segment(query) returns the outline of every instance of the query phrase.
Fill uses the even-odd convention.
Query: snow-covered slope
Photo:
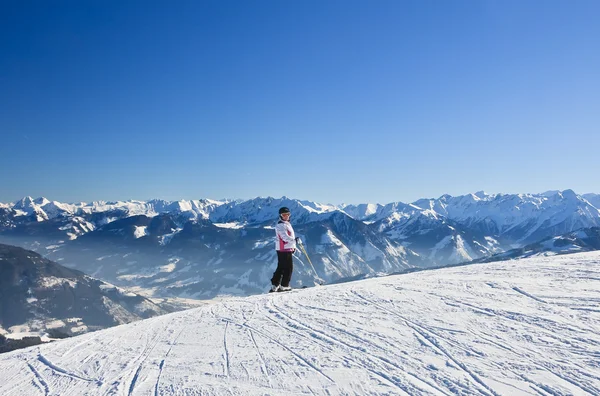
[[[589,395],[600,395],[600,367],[598,363],[600,339],[600,311],[598,307],[600,284],[600,252],[449,268],[282,293],[224,300],[206,307],[162,316],[42,346],[0,355],[0,394],[8,396],[61,394],[186,395],[276,395],[282,394],[347,395]]]
[[[594,206],[599,209],[600,209],[600,194],[589,193],[587,194],[583,194],[583,197]]]

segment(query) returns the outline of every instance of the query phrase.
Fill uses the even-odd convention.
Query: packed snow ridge
[[[600,251],[563,256],[542,257],[441,269],[300,290],[224,300],[199,308],[158,317],[32,348],[0,355],[0,395],[79,395],[84,394],[155,395],[260,395],[299,394],[326,395],[450,395],[600,395]]]

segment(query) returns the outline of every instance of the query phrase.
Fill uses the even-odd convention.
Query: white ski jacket
[[[291,225],[288,221],[279,220],[279,221],[275,228],[276,234],[276,250],[286,252],[292,252],[296,249],[296,245],[295,234],[293,229]]]

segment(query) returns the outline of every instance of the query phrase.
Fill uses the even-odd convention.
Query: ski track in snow
[[[337,340],[314,328],[304,325],[293,319],[282,311],[276,310],[274,312],[280,317],[285,318],[291,323],[290,328],[299,329],[303,327],[309,331],[310,336],[316,339],[322,340],[326,343],[335,343],[347,348],[350,352],[357,351],[371,361],[365,364],[364,361],[359,362],[360,358],[353,357],[350,359],[350,355],[345,355],[345,358],[353,361],[374,375],[383,379],[399,389],[404,394],[409,394],[410,387],[404,385],[399,381],[386,375],[384,371],[379,372],[371,368],[372,360],[378,360],[387,365],[401,370],[401,368],[395,365],[384,358],[370,353],[363,348],[358,348],[342,341]],[[418,378],[414,377],[417,382],[424,384],[426,389],[432,391],[432,394],[444,394],[441,390],[434,387]],[[306,336],[297,332],[298,336],[306,338]],[[276,325],[280,325],[277,321],[273,321]],[[334,349],[329,348],[334,354]],[[358,338],[363,342],[366,340]],[[351,333],[347,335],[353,336]],[[337,331],[344,331],[339,329]]]
[[[175,313],[39,346],[0,355],[0,394],[4,396],[37,395],[274,395],[278,394],[321,395],[600,395],[600,252],[457,267],[259,296],[225,299],[200,308]]]
[[[225,363],[224,364],[225,373],[224,373],[226,377],[230,377],[230,370],[229,353],[227,345],[227,329],[229,325],[229,321],[225,321],[225,329],[223,335],[224,356]]]
[[[155,396],[159,396],[158,388],[159,390],[160,381],[160,377],[164,368],[164,366],[165,362],[173,347],[173,346],[177,344],[177,341],[181,335],[183,331],[183,329],[181,329],[178,334],[171,343],[169,349],[165,355],[165,356],[161,361],[159,367],[159,371],[155,387]]]
[[[376,306],[384,311],[396,316],[403,320],[407,326],[411,328],[423,338],[428,343],[435,349],[436,349],[446,356],[454,363],[461,368],[483,388],[482,393],[486,395],[490,394],[497,395],[497,393],[492,390],[473,373],[462,363],[448,352],[445,348],[441,346],[439,342],[433,335],[434,333],[430,330],[420,325],[389,309],[384,307],[377,302],[366,298],[357,292],[353,292],[357,297],[363,300],[367,303]]]
[[[44,395],[49,395],[50,391],[49,387],[47,383],[35,368],[28,362],[26,364],[37,380],[41,385],[41,389],[44,393]],[[34,386],[38,387],[37,383],[33,382]]]
[[[65,376],[70,377],[74,379],[78,379],[84,381],[93,382],[97,382],[101,383],[100,381],[82,377],[78,375],[75,373],[70,372],[55,365],[46,358],[40,353],[39,355],[38,353],[38,361],[40,362],[54,371]]]
[[[545,301],[530,294],[524,291],[517,287],[513,287],[513,290],[530,298],[534,300],[542,303],[546,303]]]

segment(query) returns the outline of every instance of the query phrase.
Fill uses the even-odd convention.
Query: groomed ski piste
[[[0,355],[0,395],[396,395],[600,395],[600,252],[593,252],[441,269],[286,292],[222,300],[206,306],[100,331],[45,345]]]

